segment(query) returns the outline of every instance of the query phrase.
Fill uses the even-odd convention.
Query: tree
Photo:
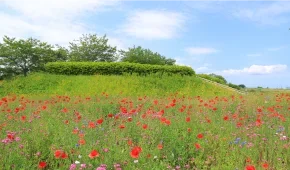
[[[225,85],[226,83],[227,85],[227,81],[223,76],[212,73],[208,75],[211,75],[209,76],[215,77],[223,81]]]
[[[101,61],[112,62],[117,60],[117,58],[116,51],[117,51],[116,47],[112,47],[108,44],[108,40],[105,34],[103,37],[99,37],[95,34],[84,34],[80,39],[70,43],[69,47],[70,51],[69,57],[71,61],[94,61],[92,62]]]
[[[121,50],[120,53],[121,57],[121,61],[125,62],[138,63],[144,64],[161,65],[174,65],[176,61],[173,59],[168,58],[168,59],[156,52],[155,53],[148,49],[143,49],[142,47],[138,46],[136,49],[135,45],[133,48],[129,48],[128,51],[125,51]]]
[[[241,88],[245,88],[247,87],[243,84],[237,85]]]
[[[56,45],[56,49],[54,50],[55,52],[55,60],[58,61],[66,61],[68,60],[69,52],[67,49],[58,45]]]
[[[38,39],[29,38],[26,40],[21,39],[17,40],[14,38],[9,38],[8,36],[4,36],[2,45],[0,42],[0,58],[1,74],[17,75],[22,73],[26,77],[29,71],[35,71],[44,69],[44,64],[51,61],[56,61],[55,53],[52,46],[44,42],[40,42]]]

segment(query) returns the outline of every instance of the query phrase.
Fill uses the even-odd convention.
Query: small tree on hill
[[[144,49],[141,47],[140,46],[136,47],[134,46],[133,48],[129,48],[128,51],[121,50],[120,53],[121,57],[121,61],[125,62],[138,63],[143,64],[162,65],[174,65],[176,61],[173,59],[168,58],[168,59],[165,57],[156,52],[155,53],[148,49]]]
[[[243,84],[237,85],[241,88],[245,88],[247,87]]]
[[[102,61],[110,62],[118,60],[117,59],[116,52],[116,47],[112,47],[108,44],[108,40],[105,34],[103,37],[99,37],[95,34],[85,34],[78,40],[73,41],[75,42],[70,42],[69,48],[70,52],[69,57],[71,61],[93,61],[91,62]]]
[[[225,85],[226,83],[227,85],[227,81],[223,76],[212,73],[208,75],[211,75],[209,76],[215,77],[223,81]]]
[[[22,73],[26,77],[29,71],[35,71],[40,70],[44,68],[44,64],[51,61],[56,61],[55,53],[52,46],[44,42],[40,42],[39,40],[31,38],[24,40],[23,39],[17,40],[14,38],[9,38],[8,36],[4,36],[3,43],[0,43],[0,57],[1,75],[16,75]]]

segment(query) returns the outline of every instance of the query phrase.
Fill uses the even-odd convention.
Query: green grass
[[[8,81],[2,81],[0,88],[0,95],[3,96],[10,94],[25,95],[57,95],[55,94],[64,95],[90,95],[99,94],[106,91],[109,95],[140,96],[146,95],[151,96],[166,96],[177,92],[182,95],[188,95],[195,96],[200,95],[204,96],[225,95],[236,94],[233,92],[210,83],[206,83],[195,77],[183,76],[165,76],[161,77],[152,75],[144,77],[136,76],[104,76],[100,75],[92,76],[76,76],[54,75],[42,73],[34,73],[25,78],[21,76]]]
[[[39,162],[46,162],[46,169],[60,170],[67,169],[76,161],[86,165],[88,169],[95,169],[102,164],[106,164],[108,169],[115,169],[113,164],[119,164],[123,170],[139,170],[182,169],[229,170],[237,169],[242,170],[251,165],[260,170],[266,169],[266,164],[270,170],[288,170],[290,162],[289,126],[290,102],[290,93],[267,93],[255,92],[242,96],[192,77],[165,77],[149,76],[145,77],[131,76],[63,76],[38,73],[34,73],[26,77],[18,77],[10,81],[2,82],[1,87],[0,112],[1,116],[0,123],[0,169],[38,169]],[[133,158],[130,154],[135,145],[143,148],[138,157]],[[68,155],[66,159],[56,158],[54,153],[60,149]],[[93,149],[99,151],[99,156],[93,159],[88,156]],[[6,141],[10,134],[14,135],[14,139]],[[96,124],[100,119],[104,120],[102,124]],[[81,145],[80,140],[84,140],[85,144]],[[76,169],[80,169],[79,163]],[[158,147],[161,143],[163,148]]]

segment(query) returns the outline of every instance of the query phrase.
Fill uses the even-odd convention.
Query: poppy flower
[[[195,146],[196,149],[200,149],[201,148],[200,144],[196,143]]]
[[[245,169],[246,170],[256,170],[254,166],[252,165],[247,165]]]
[[[88,124],[89,128],[95,128],[96,126],[94,122],[89,122],[89,126]]]
[[[56,150],[54,153],[55,158],[60,158],[63,152],[62,150]]]
[[[190,117],[186,117],[186,122],[190,122],[191,118]]]
[[[202,139],[203,138],[203,134],[199,134],[198,133],[197,138]]]
[[[102,118],[97,120],[97,124],[102,124],[103,123],[103,119]]]
[[[92,159],[96,157],[99,157],[99,154],[97,150],[95,150],[91,151],[91,152],[88,156]]]
[[[130,154],[132,158],[138,158],[140,153],[141,153],[142,149],[143,148],[137,146],[132,149]]]
[[[64,159],[68,158],[68,156],[64,151],[61,155],[61,158]]]
[[[79,142],[80,145],[83,145],[87,142],[83,139],[80,139]]]
[[[160,150],[164,149],[163,148],[163,145],[162,144],[158,144],[157,148]]]
[[[143,129],[147,129],[148,127],[147,123],[146,125],[145,123],[142,127]]]
[[[118,127],[121,129],[124,129],[125,127],[126,126],[122,124]]]
[[[224,115],[223,120],[227,121],[229,118],[229,116],[225,116]]]
[[[263,163],[262,165],[263,169],[268,169],[269,166],[268,163]]]
[[[47,162],[39,162],[38,168],[43,169],[45,168],[47,164],[45,163]]]

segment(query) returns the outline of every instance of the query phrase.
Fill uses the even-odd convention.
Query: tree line
[[[0,45],[0,77],[1,79],[21,74],[25,76],[30,72],[35,71],[40,71],[44,70],[44,65],[49,62],[63,61],[94,62],[126,62],[157,65],[174,65],[176,61],[170,58],[167,58],[156,52],[152,52],[150,49],[145,49],[140,46],[129,48],[126,50],[117,50],[117,47],[109,45],[107,36],[98,36],[95,34],[84,34],[79,39],[69,43],[67,48],[57,45],[52,45],[34,38],[20,39],[13,38],[6,36],[3,37],[3,41]]]

